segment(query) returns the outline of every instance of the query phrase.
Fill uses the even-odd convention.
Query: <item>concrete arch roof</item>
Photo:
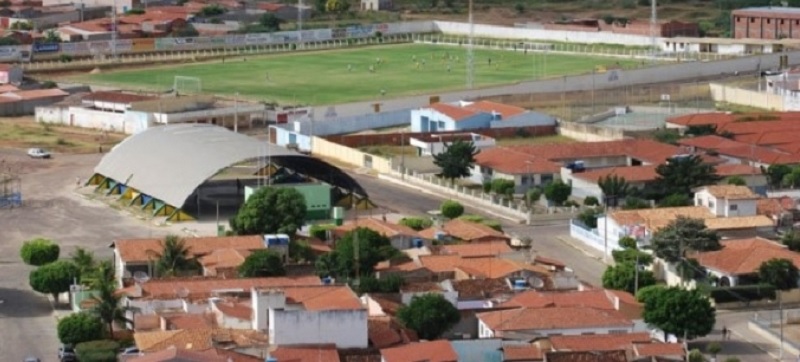
[[[223,169],[244,161],[273,157],[273,162],[336,186],[367,196],[357,182],[337,168],[325,162],[279,146],[269,144],[251,137],[236,133],[222,127],[204,124],[179,124],[153,127],[127,138],[106,154],[95,168],[95,172],[176,207],[181,207],[197,187]]]

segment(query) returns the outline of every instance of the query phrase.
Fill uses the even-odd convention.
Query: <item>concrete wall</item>
[[[39,98],[41,99],[22,100],[4,103],[0,103],[0,116],[12,116],[31,115],[35,114],[35,110],[37,107],[48,106],[61,101],[66,97],[63,96],[57,96],[59,97]]]
[[[782,111],[787,110],[784,101],[784,97],[777,95],[748,90],[711,83],[710,87],[712,98],[715,102],[722,102],[759,108],[777,111]]]
[[[270,344],[278,345],[299,344],[321,344],[334,343],[339,348],[364,348],[368,346],[367,322],[367,313],[366,309],[356,310],[337,310],[315,311],[293,310],[281,310],[269,309],[269,330]]]
[[[369,110],[362,114],[339,117],[333,117],[327,118],[323,116],[326,112],[314,113],[314,120],[309,120],[297,121],[293,124],[282,125],[282,127],[293,129],[307,135],[321,136],[352,133],[370,129],[407,125],[410,123],[410,109],[400,109],[379,113],[374,113],[374,110]],[[334,108],[331,112],[337,112]],[[299,126],[295,125],[299,122]]]
[[[299,151],[311,151],[311,137],[291,130],[276,126],[269,126],[274,135],[275,144],[284,147],[290,144],[297,144]]]
[[[391,161],[387,159],[372,155],[344,146],[331,142],[319,137],[313,137],[312,148],[312,154],[320,157],[333,159],[337,161],[345,163],[352,166],[369,169],[382,173],[387,173],[391,171]]]
[[[508,119],[497,121],[493,121],[489,124],[491,128],[527,127],[532,126],[547,126],[556,125],[557,121],[554,117],[543,113],[535,112],[527,112]]]
[[[648,46],[652,44],[650,36],[643,36],[623,34],[616,34],[609,32],[594,32],[551,30],[507,27],[479,24],[474,24],[474,33],[475,37],[506,39],[545,40],[564,42],[595,44],[620,44],[640,46]],[[433,21],[435,28],[440,32],[445,34],[462,35],[466,36],[470,34],[470,27],[468,23],[462,23],[442,21]],[[657,42],[661,43],[662,39],[658,37]]]
[[[623,130],[595,126],[571,122],[559,122],[558,134],[584,142],[588,142],[611,141],[624,139],[624,134]]]

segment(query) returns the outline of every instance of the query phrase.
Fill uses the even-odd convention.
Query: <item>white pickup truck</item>
[[[28,155],[33,158],[49,159],[52,155],[47,151],[43,149],[39,148],[32,148],[27,151]]]

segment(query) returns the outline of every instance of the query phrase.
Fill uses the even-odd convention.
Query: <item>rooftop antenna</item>
[[[473,6],[473,0],[469,0],[468,18],[469,26],[469,30],[467,50],[467,75],[466,84],[468,89],[472,89],[474,82],[474,51],[473,47],[474,35],[474,29]]]

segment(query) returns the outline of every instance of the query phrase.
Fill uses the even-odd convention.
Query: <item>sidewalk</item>
[[[596,249],[590,247],[586,245],[581,241],[571,237],[568,235],[556,237],[557,239],[566,245],[581,252],[583,254],[588,257],[599,261],[610,266],[613,262],[609,256],[605,261],[603,257],[603,252]]]

